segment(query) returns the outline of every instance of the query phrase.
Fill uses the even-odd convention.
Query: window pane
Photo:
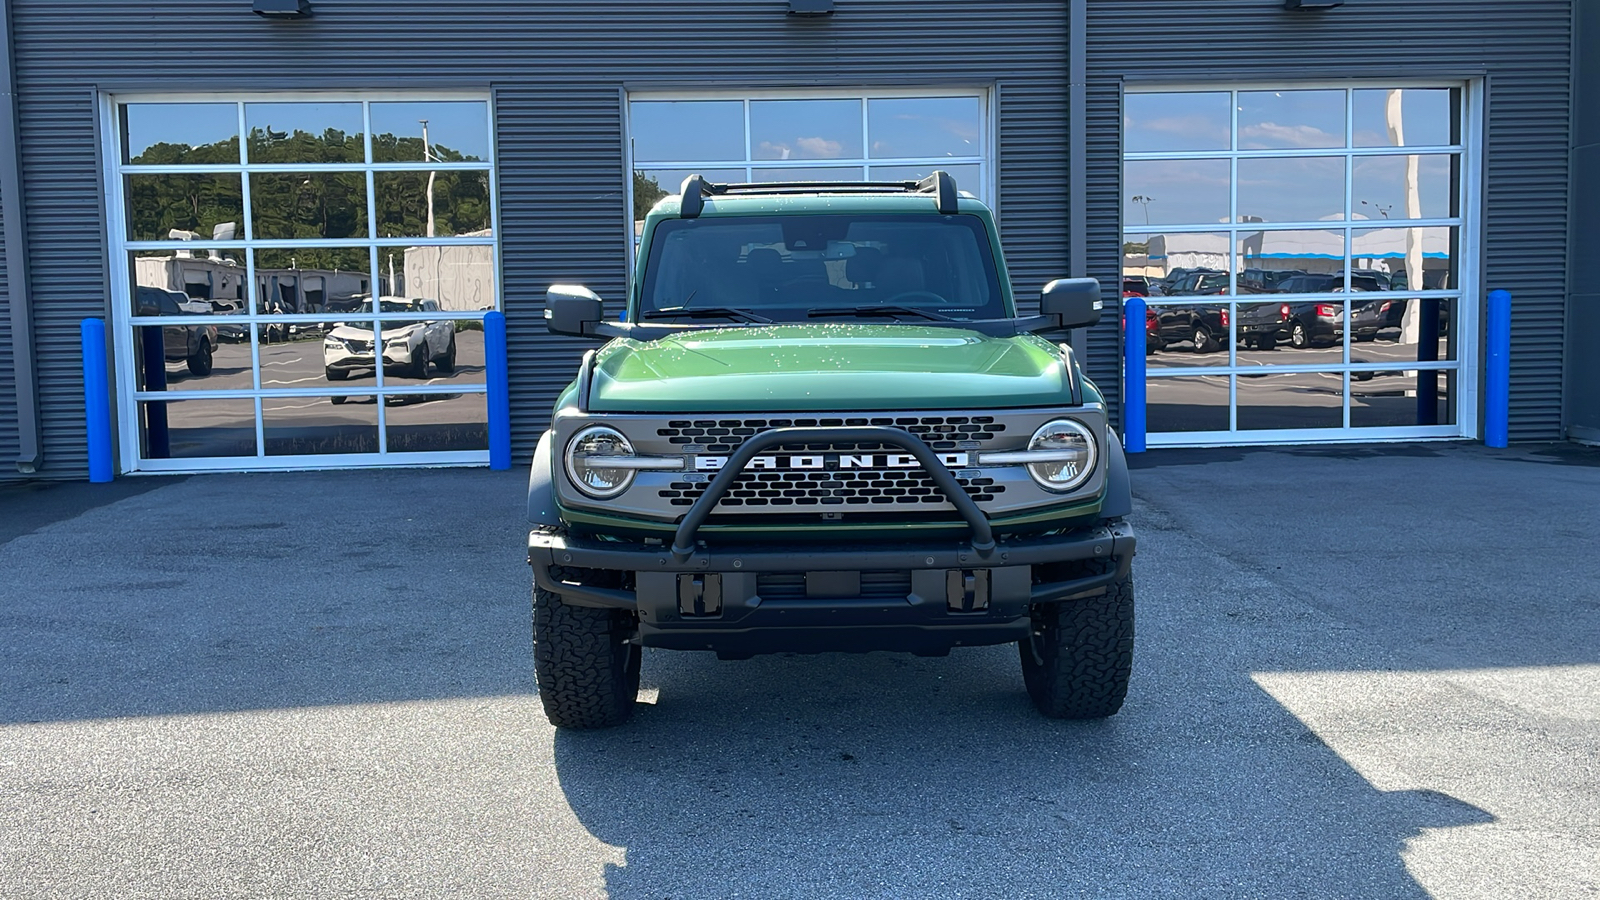
[[[1454,393],[1458,378],[1457,372],[1449,370],[1423,370],[1401,371],[1391,370],[1379,372],[1352,372],[1351,393],[1351,424],[1354,428],[1444,425],[1456,425]]]
[[[1229,364],[1230,324],[1232,316],[1230,303],[1211,300],[1208,296],[1196,295],[1187,299],[1156,299],[1149,302],[1145,325],[1148,365],[1152,368],[1191,368],[1201,366],[1224,366]],[[1214,276],[1226,291],[1227,273],[1217,273]]]
[[[751,101],[750,106],[751,158],[756,160],[823,159],[860,159],[863,155],[861,100],[844,100],[785,100]]]
[[[370,291],[369,252],[365,247],[274,248],[254,250],[258,313],[278,315],[351,312],[358,309]]]
[[[254,237],[258,239],[336,239],[368,237],[365,175],[358,172],[344,173],[324,173],[301,174],[257,173],[251,174],[251,193]]]
[[[1459,89],[1358,89],[1353,92],[1354,145],[1358,147],[1403,146],[1440,146],[1460,144]]]
[[[1458,266],[1460,228],[1440,227],[1361,229],[1353,231],[1352,246],[1353,270],[1373,275],[1378,290],[1400,291],[1420,289],[1427,290],[1452,290],[1459,287]]]
[[[1124,96],[1124,148],[1126,152],[1230,150],[1230,94],[1226,92],[1200,93],[1129,93]]]
[[[952,98],[888,98],[868,100],[868,123],[869,155],[874,158],[898,157],[917,158],[944,157],[980,157],[984,152],[981,139],[982,105],[978,97],[956,97]]]
[[[386,397],[387,448],[389,452],[428,452],[488,450],[486,395],[482,393],[456,394],[391,394]]]
[[[1175,291],[1182,296],[1198,291],[1199,283],[1185,284],[1185,278],[1193,281],[1206,274],[1222,273],[1226,275],[1229,265],[1229,239],[1226,233],[1128,233],[1124,240],[1124,275],[1143,275],[1147,281],[1149,297],[1161,297]]]
[[[319,455],[378,452],[377,413],[377,398],[370,395],[326,397],[268,397],[262,399],[265,451],[268,456]]]
[[[739,161],[745,159],[744,113],[742,100],[723,101],[635,101],[630,103],[630,132],[635,162],[680,161]]]
[[[256,455],[255,412],[254,400],[246,399],[200,399],[178,402],[139,402],[139,419],[142,457],[148,459],[191,459],[213,457],[252,457]]]
[[[1261,231],[1239,232],[1237,240],[1238,290],[1240,294],[1332,291],[1343,287],[1345,248],[1345,232],[1325,230],[1282,231]]]
[[[1238,160],[1238,213],[1240,222],[1307,222],[1343,218],[1345,202],[1345,160],[1341,158],[1313,157],[1247,158]]]
[[[136,251],[130,254],[129,261],[133,289],[131,296],[134,315],[172,315],[210,312],[215,315],[234,315],[246,312],[245,271],[239,250],[223,251]]]
[[[249,344],[220,343],[217,325],[208,323],[134,327],[134,348],[138,355],[134,364],[136,389],[143,391],[167,391],[241,389],[251,389]]]
[[[292,322],[269,318],[256,324],[259,357],[261,364],[261,384],[263,388],[312,388],[323,386],[327,380],[324,375],[322,345],[325,333],[339,324],[338,320],[327,322]]]
[[[143,103],[123,105],[123,163],[167,165],[188,164],[238,164],[240,160],[238,141],[238,106],[231,103]]]
[[[475,101],[374,102],[369,106],[373,138],[373,161],[380,163],[436,160],[449,161],[481,161],[490,159],[490,151],[487,104]],[[428,132],[428,150],[425,155],[423,140],[424,121]]]
[[[359,163],[365,161],[365,151],[361,103],[246,103],[245,108],[246,126],[249,134],[247,152],[249,163]]]
[[[1334,372],[1272,374],[1242,373],[1238,376],[1237,389],[1238,404],[1237,421],[1239,430],[1337,428],[1343,425],[1343,375]]]
[[[1397,365],[1413,362],[1456,361],[1457,353],[1453,324],[1459,319],[1456,312],[1459,301],[1451,298],[1408,298],[1389,296],[1352,299],[1351,328],[1354,342],[1351,353],[1351,364],[1375,366],[1391,363]]]
[[[1229,431],[1229,376],[1151,377],[1147,382],[1147,427],[1151,433]]]
[[[463,245],[459,246],[392,246],[379,248],[381,284],[395,286],[385,292],[392,296],[432,301],[443,311],[479,311],[496,309],[497,303],[496,278],[493,247],[488,245]]]
[[[1208,224],[1228,221],[1230,165],[1227,159],[1196,159],[1192,160],[1163,160],[1129,161],[1123,166],[1127,199],[1124,209],[1124,221],[1128,229],[1150,224]]]
[[[378,218],[378,237],[413,237],[487,234],[493,225],[488,171],[378,172],[373,175]],[[429,204],[430,184],[432,200]]]
[[[930,175],[936,170],[943,170],[954,178],[958,190],[968,191],[981,199],[985,197],[986,192],[981,173],[981,166],[974,164],[926,164],[917,166],[874,166],[869,169],[868,180],[877,181],[918,181]]]
[[[1322,90],[1318,91],[1260,91],[1239,93],[1239,150],[1345,147],[1345,90]]]
[[[778,167],[756,168],[752,170],[752,181],[757,182],[805,182],[809,181],[832,182],[850,182],[863,180],[863,168],[859,166],[851,167]]]
[[[1239,347],[1237,361],[1240,366],[1305,365],[1319,364],[1336,365],[1343,364],[1343,346],[1346,329],[1347,309],[1343,293],[1319,298],[1293,299],[1254,303],[1238,303],[1236,330]],[[1295,276],[1285,286],[1301,287],[1293,282],[1309,276]],[[1330,282],[1333,276],[1323,276]]]
[[[1357,218],[1379,219],[1450,218],[1459,214],[1453,169],[1458,165],[1459,156],[1444,154],[1426,155],[1357,157],[1354,161],[1352,214]]]
[[[147,175],[126,175],[128,240],[237,240],[243,238],[242,178],[239,174]]]

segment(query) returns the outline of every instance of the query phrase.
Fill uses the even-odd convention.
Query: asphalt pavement
[[[1511,448],[1416,443],[1381,447],[1153,451],[1136,459],[1138,636],[1133,686],[1122,714],[1098,724],[1043,721],[1026,701],[1014,648],[972,648],[938,660],[886,654],[763,657],[739,663],[697,653],[646,652],[642,703],[630,725],[598,733],[557,733],[543,721],[532,680],[522,473],[435,469],[121,479],[111,485],[0,486],[0,897],[747,897],[1596,898],[1600,885],[1600,452],[1569,445]]]

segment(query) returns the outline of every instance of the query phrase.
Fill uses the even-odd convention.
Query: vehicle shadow
[[[969,897],[1429,897],[1401,862],[1405,842],[1425,829],[1488,823],[1492,815],[1433,791],[1377,791],[1235,666],[1197,660],[1193,644],[1157,625],[1143,640],[1133,693],[1122,714],[1101,723],[1065,723],[1041,719],[1024,697],[1013,648],[981,648],[930,661],[888,654],[773,657],[722,663],[707,654],[650,654],[645,664],[660,695],[623,728],[600,732],[558,731],[553,749],[560,786],[580,822],[599,839],[626,850],[625,864],[605,867],[612,898],[728,896]],[[1211,647],[1208,659],[1227,658],[1230,647]]]

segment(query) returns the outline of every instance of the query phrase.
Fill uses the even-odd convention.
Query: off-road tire
[[[187,359],[187,367],[190,373],[196,376],[208,376],[213,371],[213,352],[209,342],[202,338],[199,343],[196,353]]]
[[[1038,710],[1047,717],[1062,719],[1100,719],[1116,714],[1124,703],[1131,672],[1134,637],[1134,589],[1131,575],[1111,584],[1102,596],[1034,607],[1031,637],[1020,642],[1020,653],[1026,689]]]
[[[594,729],[617,726],[631,717],[638,692],[641,656],[640,647],[629,642],[633,628],[631,614],[621,610],[582,607],[566,604],[558,594],[541,590],[535,585],[533,593],[533,627],[535,676],[544,710],[551,724],[559,728]]]

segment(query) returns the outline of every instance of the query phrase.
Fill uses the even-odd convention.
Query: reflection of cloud
[[[842,157],[842,144],[838,141],[831,140],[820,137],[803,137],[796,140],[796,144],[808,156],[812,158],[825,158],[829,159]]]
[[[1241,140],[1241,149],[1264,149],[1270,147],[1301,147],[1316,148],[1339,147],[1343,145],[1343,140],[1317,127],[1308,125],[1281,125],[1271,122],[1262,123],[1241,127],[1241,138],[1252,138],[1265,143],[1248,147]]]
[[[757,146],[763,153],[759,158],[775,158],[785,160],[791,158],[792,150],[787,144],[775,143],[768,141],[763,141]],[[766,154],[776,154],[774,156]]]
[[[1124,125],[1126,131],[1142,130],[1152,132],[1178,135],[1192,140],[1203,138],[1207,146],[1226,147],[1229,142],[1228,127],[1205,116],[1196,115],[1154,118],[1140,122],[1125,116]]]

